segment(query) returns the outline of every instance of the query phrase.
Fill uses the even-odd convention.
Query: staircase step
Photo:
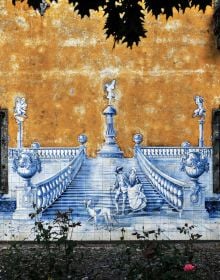
[[[73,205],[71,206],[74,207],[72,206],[77,207],[84,205],[84,201],[58,201],[60,202],[55,202],[53,205],[53,207],[59,207],[61,205],[63,206],[68,205],[69,208],[69,205]],[[98,204],[98,207],[106,207],[106,205],[112,205],[112,201],[111,200],[101,201],[100,200],[96,202],[96,207]],[[163,202],[163,200],[156,200],[154,201],[147,201],[147,205],[151,205],[164,203]],[[119,205],[121,204],[119,200]],[[128,203],[125,204],[129,205]]]
[[[142,184],[143,190],[147,200],[146,210],[150,212],[158,211],[163,206],[170,208],[168,204],[158,193],[154,188],[148,178],[142,172],[136,160],[132,158],[127,159],[115,159],[113,160],[96,158],[98,159],[87,159],[82,166],[74,179],[63,194],[48,208],[43,213],[43,217],[55,217],[56,211],[68,211],[69,208],[73,208],[73,217],[84,217],[88,219],[89,216],[84,204],[84,200],[88,199],[92,199],[92,208],[100,208],[105,207],[110,209],[114,212],[115,211],[114,198],[114,192],[110,192],[110,188],[115,183],[115,170],[116,166],[123,166],[125,172],[129,172],[132,167],[135,167],[137,171],[137,175]],[[121,208],[122,202],[122,198],[121,195],[118,201]],[[126,199],[126,209],[129,210],[129,203]],[[138,215],[142,215],[140,214],[136,213],[131,216]]]

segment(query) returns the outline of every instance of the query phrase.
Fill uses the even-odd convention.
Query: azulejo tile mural
[[[2,221],[0,231],[0,240],[17,239],[34,239],[33,226],[35,221],[30,218],[30,213],[39,212],[37,218],[50,223],[59,211],[69,213],[74,221],[81,222],[81,226],[75,229],[70,238],[78,240],[120,240],[122,228],[126,239],[132,239],[136,237],[131,233],[161,228],[161,239],[183,239],[176,231],[177,226],[182,226],[186,223],[196,225],[196,230],[201,233],[203,239],[219,239],[218,195],[213,193],[213,173],[212,160],[213,152],[212,147],[204,147],[204,126],[206,114],[203,96],[194,96],[195,108],[192,116],[198,119],[198,129],[199,139],[197,147],[192,146],[188,141],[184,141],[180,147],[151,147],[143,145],[144,140],[142,134],[138,133],[133,136],[133,157],[129,158],[125,157],[117,142],[115,123],[115,116],[120,113],[120,108],[116,110],[117,96],[115,89],[117,85],[116,80],[110,80],[104,87],[104,92],[107,99],[105,108],[100,113],[105,120],[105,140],[95,158],[90,158],[87,154],[86,145],[89,140],[85,133],[78,136],[79,146],[66,148],[60,147],[43,147],[37,142],[33,142],[30,148],[23,146],[23,127],[29,107],[27,99],[18,96],[15,101],[14,114],[18,129],[16,148],[9,148],[8,155],[9,181],[9,192],[0,198],[0,217]]]

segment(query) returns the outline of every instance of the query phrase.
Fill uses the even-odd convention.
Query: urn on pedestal
[[[208,159],[198,152],[191,152],[187,154],[182,158],[181,169],[181,171],[185,171],[188,176],[190,177],[191,181],[193,184],[193,189],[190,196],[191,202],[194,204],[199,203],[199,198],[201,194],[201,190],[202,186],[199,182],[198,180],[201,175],[205,172],[209,172],[209,166]]]
[[[13,160],[13,169],[23,180],[23,184],[16,187],[16,210],[13,216],[13,219],[29,219],[29,214],[34,211],[34,204],[36,204],[36,190],[34,186],[31,182],[31,178],[38,172],[41,172],[41,163],[39,158],[37,154],[33,151],[24,150],[17,153]]]

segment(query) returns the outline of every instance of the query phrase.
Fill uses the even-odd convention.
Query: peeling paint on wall
[[[38,139],[42,146],[52,146],[58,144],[64,146],[76,145],[75,138],[83,130],[88,131],[89,141],[89,154],[94,155],[103,137],[100,129],[104,124],[98,113],[103,106],[102,85],[108,80],[116,78],[120,86],[119,99],[119,105],[122,110],[117,128],[127,137],[119,137],[121,147],[125,150],[131,144],[132,135],[138,127],[147,140],[146,144],[161,145],[180,145],[183,139],[188,139],[192,144],[197,144],[197,135],[191,132],[196,130],[197,123],[193,120],[189,120],[193,106],[191,103],[192,97],[198,93],[205,97],[208,107],[205,140],[207,145],[211,145],[210,134],[211,108],[219,106],[218,90],[219,86],[219,69],[220,59],[214,43],[211,24],[212,12],[211,8],[204,14],[195,10],[186,11],[184,15],[175,14],[173,19],[166,20],[162,17],[157,21],[149,17],[145,25],[149,30],[147,38],[141,42],[140,46],[130,50],[121,45],[113,49],[113,42],[105,39],[102,28],[103,22],[103,15],[93,13],[90,19],[81,20],[63,0],[57,5],[53,5],[43,19],[36,12],[19,3],[15,9],[8,1],[1,14],[0,35],[0,43],[2,50],[0,56],[0,74],[1,86],[5,90],[1,93],[2,107],[8,107],[12,106],[14,98],[22,92],[24,96],[28,98],[30,105],[29,117],[25,125],[26,134],[29,137],[24,139],[26,147],[30,145],[33,139]],[[15,146],[16,129],[9,110],[9,121],[10,145]],[[96,126],[91,130],[90,119],[95,120]],[[179,130],[180,121],[185,130]],[[67,135],[64,141],[63,134],[64,130]],[[137,119],[144,126],[137,125]],[[172,129],[168,128],[172,119]],[[131,156],[130,152],[126,150],[127,155]],[[52,129],[53,135],[49,134]]]

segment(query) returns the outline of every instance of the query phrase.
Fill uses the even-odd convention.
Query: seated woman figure
[[[131,211],[137,211],[142,210],[146,207],[147,203],[147,200],[145,194],[144,194],[142,185],[139,179],[136,174],[136,169],[134,168],[132,168],[130,172],[129,179],[129,186],[127,190],[128,199],[130,208],[133,210]]]

